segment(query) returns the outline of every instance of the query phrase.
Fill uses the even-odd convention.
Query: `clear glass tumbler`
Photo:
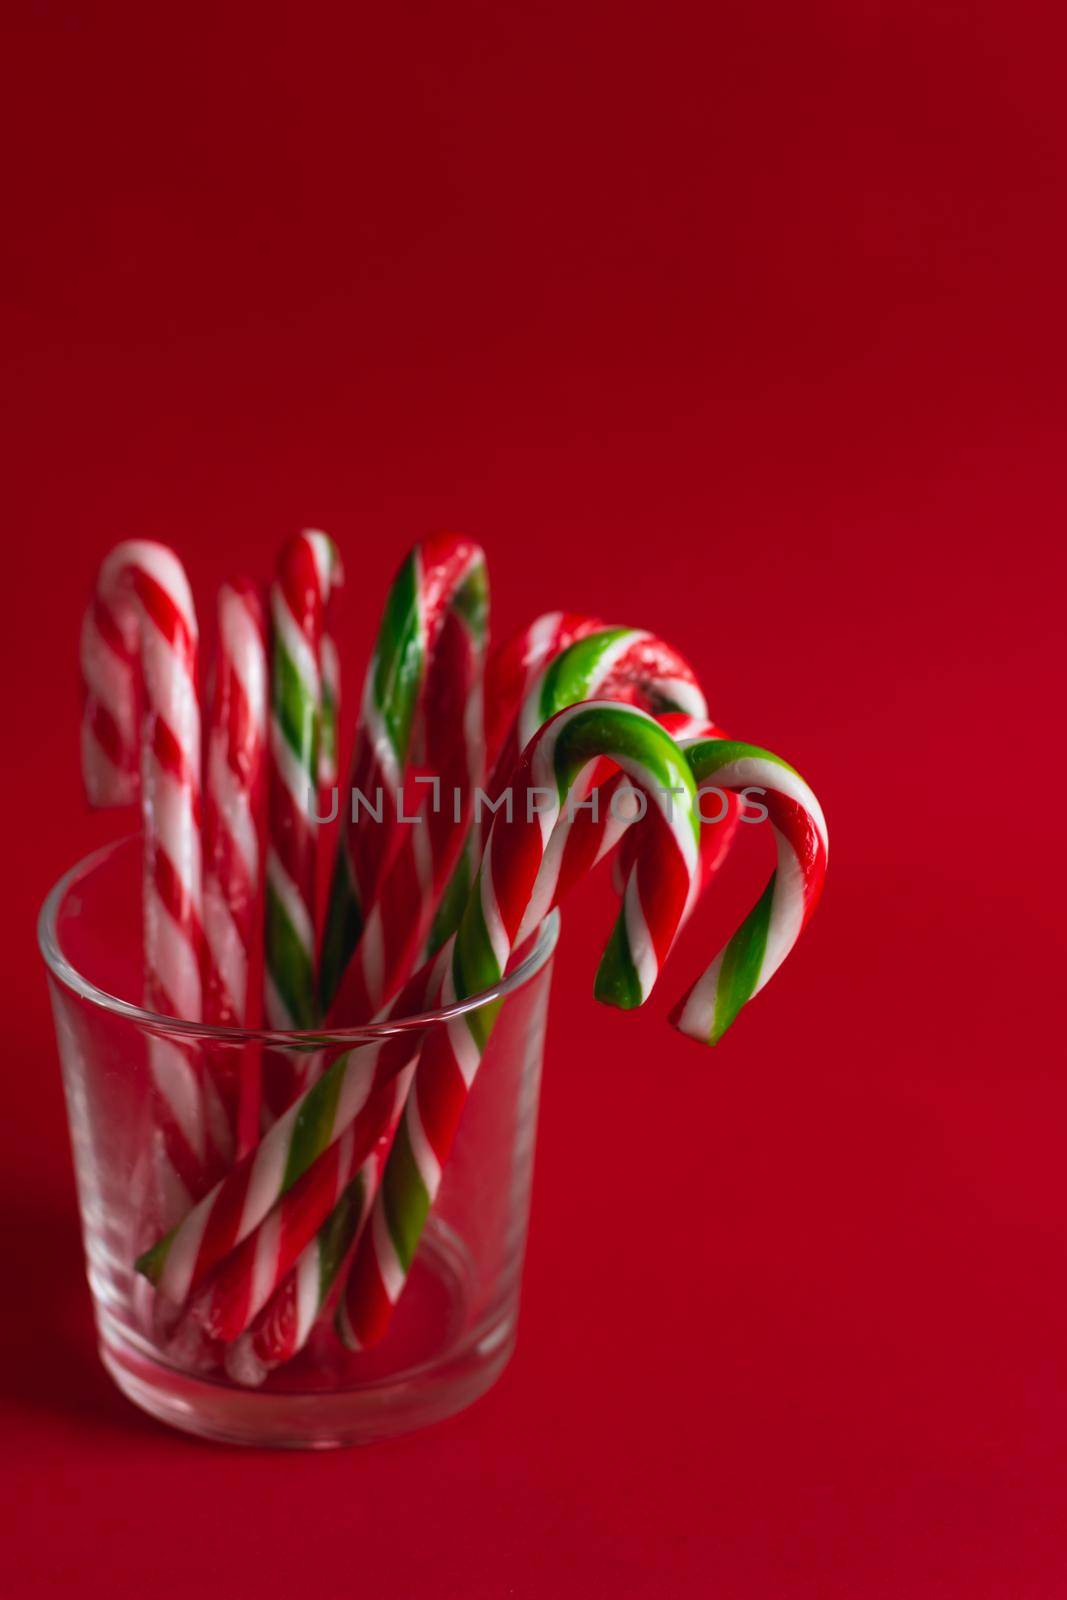
[[[102,1360],[119,1388],[146,1412],[182,1430],[228,1442],[293,1447],[326,1447],[370,1441],[409,1431],[461,1410],[494,1383],[514,1349],[530,1196],[543,1045],[557,918],[548,918],[517,968],[496,988],[456,1009],[391,1021],[389,1027],[287,1035],[186,1024],[148,1012],[126,997],[140,994],[140,841],[127,839],[87,858],[56,884],[42,909],[38,935],[46,965],[65,1088],[87,1263]],[[328,1300],[305,1348],[254,1388],[233,1382],[209,1350],[161,1335],[160,1296],[133,1267],[138,1255],[165,1230],[155,1184],[146,1181],[158,1121],[149,1062],[160,1042],[211,1061],[213,1072],[238,1074],[249,1050],[283,1049],[295,1058],[313,1051],[332,1055],[407,1029],[416,1043],[455,1014],[503,1001],[461,1122],[435,1203],[386,1337],[373,1350],[350,1354],[335,1337]]]

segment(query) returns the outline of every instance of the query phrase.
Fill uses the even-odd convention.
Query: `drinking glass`
[[[558,918],[548,917],[511,973],[495,988],[456,1006],[375,1026],[288,1033],[198,1025],[148,1012],[131,997],[141,994],[140,841],[133,837],[94,853],[67,873],[47,896],[39,923],[63,1076],[87,1265],[102,1361],[123,1394],[156,1418],[193,1434],[243,1444],[320,1448],[369,1441],[413,1430],[460,1410],[488,1390],[514,1349],[528,1217],[546,1017]],[[251,1052],[283,1051],[296,1062],[318,1052],[324,1060],[407,1029],[414,1047],[461,1012],[499,1005],[499,1011],[409,1275],[385,1338],[373,1349],[353,1354],[336,1338],[328,1299],[304,1349],[253,1388],[234,1381],[207,1340],[174,1339],[157,1290],[134,1268],[138,1256],[168,1224],[155,1170],[159,1117],[151,1070],[151,1051],[171,1047],[207,1064],[216,1081],[238,1081]]]

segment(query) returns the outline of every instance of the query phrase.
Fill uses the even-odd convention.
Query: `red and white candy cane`
[[[227,1026],[251,1025],[258,1019],[258,999],[250,984],[260,932],[259,896],[262,885],[262,852],[266,783],[269,674],[265,609],[259,587],[248,579],[236,579],[221,586],[217,602],[218,640],[206,751],[204,826],[204,925],[209,959],[204,1008],[205,1020]],[[236,1134],[238,1155],[250,1148],[259,1137],[259,1046],[246,1046],[239,1064],[220,1054],[214,1076],[222,1086]]]
[[[143,906],[146,1004],[154,1010],[196,1021],[202,1017],[202,866],[200,820],[200,716],[197,695],[198,628],[190,588],[182,565],[172,550],[154,541],[137,540],[120,543],[104,560],[82,631],[81,660],[84,688],[82,750],[85,787],[91,803],[105,806],[131,803],[140,794],[144,834]],[[207,1188],[226,1153],[229,1136],[221,1110],[205,1092],[199,1059],[185,1047],[157,1036],[150,1043],[149,1056],[158,1112],[160,1199],[165,1218],[181,1213]]]
[[[651,990],[688,905],[699,866],[699,826],[694,785],[686,759],[669,735],[646,713],[613,701],[580,703],[558,713],[534,736],[511,780],[512,808],[496,815],[470,900],[448,953],[448,974],[442,997],[445,1004],[486,991],[502,978],[528,912],[549,841],[570,795],[589,766],[607,756],[646,797],[648,808],[640,852],[627,884],[621,913],[598,969],[596,992],[603,1001],[626,1008],[641,1004]],[[338,1332],[351,1348],[365,1348],[382,1338],[409,1270],[492,1025],[493,1016],[477,1008],[432,1031],[426,1041],[371,1215],[360,1239],[337,1314]]]
[[[287,1030],[311,1028],[318,1019],[315,930],[319,845],[317,825],[323,709],[323,646],[331,599],[343,577],[339,557],[331,540],[319,531],[306,531],[289,540],[281,552],[271,592],[271,702],[269,748],[269,834],[266,870],[264,993],[266,1017],[270,1027]],[[314,1058],[299,1059],[277,1050],[264,1056],[263,1094],[273,1116],[283,1110],[300,1087],[301,1067],[310,1068]]]
[[[279,1366],[293,1359],[305,1346],[319,1318],[338,1272],[363,1224],[376,1186],[380,1158],[373,1154],[349,1181],[327,1220],[247,1330],[231,1343],[223,1347],[223,1364],[231,1380],[247,1387],[257,1387]]]

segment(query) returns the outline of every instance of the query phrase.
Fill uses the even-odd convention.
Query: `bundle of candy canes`
[[[492,990],[543,919],[596,864],[613,853],[622,906],[598,968],[594,993],[604,1004],[631,1009],[648,998],[674,940],[733,842],[743,797],[755,791],[776,839],[777,865],[756,905],[671,1013],[683,1034],[713,1045],[787,957],[815,907],[825,875],[828,836],[818,800],[796,771],[771,752],[729,737],[713,723],[694,671],[663,639],[576,613],[547,613],[489,654],[487,570],[482,550],[463,536],[434,535],[408,553],[390,589],[363,687],[345,806],[337,808],[339,677],[330,614],[344,571],[332,540],[309,530],[283,546],[269,590],[236,577],[217,596],[218,639],[201,745],[197,621],[188,580],[174,551],[150,540],[121,543],[103,562],[82,634],[84,783],[94,805],[141,805],[145,1005],[155,1012],[216,1025],[200,1039],[153,1034],[147,1047],[153,1105],[149,1237],[136,1264],[151,1292],[151,1333],[166,1347],[251,1385],[301,1351],[315,1327],[330,1325],[351,1350],[380,1341],[403,1289],[493,1023],[486,1007],[458,1012],[447,1026],[381,1032],[345,1051],[313,1048],[315,1033],[418,1015]],[[327,894],[319,896],[319,819],[340,812],[339,838]]]

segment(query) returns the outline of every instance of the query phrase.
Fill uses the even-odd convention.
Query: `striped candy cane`
[[[318,1231],[297,1257],[291,1271],[280,1277],[275,1288],[245,1331],[228,1345],[225,1363],[232,1379],[248,1386],[262,1383],[270,1371],[290,1360],[303,1349],[344,1268],[374,1199],[414,1068],[414,1062],[394,1081],[392,1113],[372,1155],[361,1165]]]
[[[323,1008],[348,1023],[369,1018],[404,979],[418,951],[437,900],[455,864],[469,820],[474,788],[483,777],[482,674],[487,622],[488,592],[484,554],[474,542],[448,533],[425,539],[408,554],[392,585],[367,678],[331,892],[321,958]],[[398,807],[421,820],[399,824]]]
[[[490,801],[467,848],[467,874],[462,882],[451,885],[435,919],[428,955],[438,948],[459,923],[472,877],[498,801],[505,792],[518,757],[540,726],[560,710],[584,700],[609,698],[641,707],[686,727],[706,728],[707,708],[704,695],[690,666],[669,644],[645,632],[618,627],[610,628],[578,614],[551,613],[508,644],[496,662],[487,692],[493,700],[496,755],[488,790]],[[604,785],[597,796],[592,829],[573,825],[589,813],[572,809],[557,825],[542,865],[537,904],[532,910],[531,931],[545,914],[555,895],[557,878],[564,889],[586,873],[592,863],[587,846],[595,843],[595,860],[609,853],[625,831],[629,821],[621,801],[625,784],[617,778]],[[521,681],[522,697],[506,730],[500,711],[506,699],[504,685],[513,693]],[[586,793],[607,777],[611,763],[601,763],[601,770],[591,769],[582,779]]]
[[[639,704],[649,712],[681,714],[702,721],[707,717],[707,703],[692,668],[671,646],[647,632],[619,627],[601,627],[587,633],[549,657],[526,691],[518,714],[498,754],[491,789],[495,794],[504,787],[522,752],[539,728],[559,710],[584,700],[607,699]]]
[[[262,1384],[272,1370],[294,1358],[307,1342],[339,1272],[366,1217],[377,1167],[377,1158],[372,1156],[349,1182],[329,1218],[299,1257],[296,1265],[271,1296],[248,1330],[225,1348],[224,1365],[230,1380],[251,1388]]]
[[[343,1218],[329,1215],[332,1206],[348,1217],[352,1210],[347,1186],[357,1157],[362,1160],[367,1141],[342,1137],[337,1146],[330,1146],[278,1202],[259,1227],[212,1272],[201,1297],[193,1304],[193,1313],[213,1337],[231,1341],[256,1317],[254,1339],[260,1365],[272,1348],[269,1368],[291,1358],[302,1346],[314,1322],[308,1310],[313,1283],[321,1304],[342,1261],[334,1249]],[[537,882],[546,886],[544,902],[536,893],[531,903],[541,906],[536,923],[554,907],[563,892],[601,860],[619,838],[607,807],[597,817],[584,808],[561,814],[546,851]],[[386,1132],[379,1140],[379,1167],[362,1166],[362,1194],[367,1206],[374,1195],[383,1162],[410,1084],[413,1064],[376,1092],[375,1104],[360,1112],[363,1127],[385,1122],[383,1095],[396,1110]],[[559,873],[553,858],[553,842],[564,832],[568,843],[565,872]],[[441,989],[447,956],[440,956],[425,990],[427,996]],[[235,1358],[242,1370],[258,1370],[247,1345],[245,1353]],[[536,925],[528,914],[517,940],[521,942]],[[271,1291],[277,1302],[257,1313]],[[294,1321],[294,1306],[304,1308]]]
[[[703,813],[701,817],[700,852],[700,868],[685,920],[690,916],[728,854],[735,838],[743,807],[739,797],[731,792],[722,792],[716,813]],[[699,739],[723,739],[728,736],[718,726],[704,718],[666,712],[657,716],[657,720],[683,748]],[[639,829],[628,833],[614,859],[612,883],[617,893],[622,893],[634,859],[633,852],[639,841]],[[621,773],[613,782],[622,790],[628,787],[628,782]],[[622,810],[626,804],[620,794],[615,809]]]
[[[294,537],[283,547],[271,593],[272,656],[269,758],[269,833],[266,870],[264,1007],[269,1026],[282,1030],[311,1028],[318,1019],[315,967],[315,931],[318,837],[311,811],[319,792],[321,736],[323,713],[323,645],[331,596],[343,578],[337,550],[327,535],[312,530]],[[264,1092],[273,1115],[283,1110],[299,1086],[298,1061],[274,1050],[264,1060]]]
[[[823,812],[812,790],[793,768],[770,752],[751,745],[721,738],[698,740],[686,747],[686,755],[699,790],[758,794],[774,830],[778,864],[758,902],[715,960],[673,1011],[671,1019],[681,1032],[704,1043],[716,1044],[736,1018],[743,1005],[762,989],[786,959],[813,913],[824,884],[829,842]]]
[[[230,1373],[244,1382],[259,1382],[269,1371],[301,1350],[345,1256],[337,1247],[338,1238],[350,1239],[355,1214],[347,1182],[353,1169],[350,1142],[335,1156],[329,1150],[211,1279],[202,1304],[196,1308],[206,1330],[217,1338],[232,1340],[251,1319],[269,1291],[272,1295],[229,1358]],[[611,823],[614,807],[605,799],[596,815],[586,808],[561,813],[545,851],[536,887],[516,939],[520,943],[567,890],[611,849],[619,834]],[[701,828],[698,885],[705,886],[724,857],[735,830],[740,807],[736,794],[725,792],[712,820]],[[377,1186],[381,1158],[392,1134],[379,1139],[379,1165],[366,1161],[360,1171],[360,1222]],[[712,725],[681,715],[666,714],[660,719],[677,735],[692,734],[698,728],[706,736],[719,733]],[[389,1086],[400,1106],[412,1067]],[[640,827],[629,836],[626,861],[633,868],[641,832]],[[631,786],[629,777],[620,772],[606,790]],[[312,1239],[286,1277],[286,1270],[307,1238]],[[340,1192],[340,1203],[323,1224],[322,1217]],[[561,856],[554,848],[561,836],[568,846]],[[690,893],[684,916],[691,911],[695,897]],[[311,1230],[320,1223],[319,1232],[311,1238]]]
[[[410,1063],[372,1092],[341,1134],[284,1193],[259,1225],[220,1263],[191,1305],[190,1312],[209,1336],[230,1343],[258,1316],[342,1198],[375,1149],[381,1145],[399,1112],[398,1084],[402,1093],[412,1071]],[[407,1061],[417,1053],[417,1040],[409,1037]]]
[[[269,1370],[290,1359],[303,1347],[346,1255],[337,1249],[338,1237],[349,1237],[356,1216],[347,1179],[353,1170],[351,1142],[336,1156],[330,1147],[242,1245],[211,1275],[202,1300],[192,1308],[204,1326],[215,1338],[231,1340],[255,1317],[255,1321],[228,1362],[228,1370],[242,1382],[260,1382]],[[536,894],[531,903],[539,908],[534,919],[528,914],[516,943],[521,943],[566,892],[613,848],[626,821],[617,827],[609,803],[596,814],[585,808],[560,815],[547,848],[537,882],[544,895]],[[414,1070],[414,1062],[377,1094],[392,1094],[395,1111],[374,1158],[360,1167],[360,1226],[374,1197]],[[567,842],[562,872],[553,855],[555,840],[563,835]],[[433,988],[440,988],[446,955],[438,960]],[[296,1249],[309,1237],[311,1241],[296,1261]],[[265,1294],[273,1288],[271,1299],[264,1307]],[[630,782],[620,773],[615,782]]]
[[[580,639],[604,626],[599,620],[582,613],[556,611],[543,614],[493,652],[487,664],[485,695],[485,731],[486,771],[495,773],[503,745],[528,693],[547,661]],[[458,925],[473,882],[482,842],[472,828],[468,833],[451,876],[440,897],[422,952],[422,960],[429,959],[442,947]]]
[[[322,805],[338,781],[338,722],[340,702],[340,666],[336,644],[331,634],[323,630],[320,642],[321,689],[319,755],[318,769],[320,796],[320,810],[329,808]]]
[[[238,1320],[252,1317],[250,1307],[262,1301],[263,1285],[277,1278],[278,1286],[251,1326],[227,1351],[227,1370],[236,1381],[258,1385],[272,1369],[293,1358],[305,1345],[373,1202],[416,1065],[413,1061],[393,1082],[396,1112],[374,1156],[359,1169],[359,1208],[354,1206],[350,1184],[288,1274],[281,1276],[286,1257],[279,1245],[285,1239],[292,1246],[301,1235],[291,1219],[269,1217],[211,1278],[204,1299],[214,1306],[227,1294],[239,1314],[224,1321],[200,1312],[205,1327],[219,1338],[233,1339]],[[586,808],[562,812],[546,848],[535,892],[515,942],[520,945],[572,886],[610,852],[629,823],[629,813],[613,809],[609,793],[630,783],[620,772],[608,787],[608,796],[595,814]],[[325,1153],[301,1182],[316,1181],[294,1208],[305,1237],[349,1169],[339,1168]],[[701,833],[701,875],[704,882],[724,855],[733,828],[720,825],[714,855],[705,844],[706,827]],[[688,730],[690,719],[675,716],[664,719]],[[251,1251],[261,1263],[271,1262],[254,1273]],[[565,840],[566,849],[556,850],[557,839]],[[289,1196],[274,1209],[280,1213]],[[249,1289],[255,1275],[258,1288]],[[730,821],[736,822],[736,803]],[[337,1248],[343,1237],[347,1248]]]
[[[384,1043],[352,1052],[333,1063],[326,1075],[269,1130],[258,1150],[232,1171],[181,1226],[146,1253],[137,1266],[173,1300],[182,1303],[241,1241],[248,1238],[276,1204],[368,1104],[371,1095],[407,1064],[407,1034]],[[449,946],[415,975],[388,1011],[399,1017],[416,1012],[438,1001],[451,955]],[[324,1162],[316,1189],[303,1189],[291,1208],[312,1229],[322,1222],[335,1198],[338,1168]],[[572,831],[587,841],[581,858],[590,865],[605,852],[604,831],[593,826],[588,811],[576,810]],[[251,1254],[232,1275],[235,1285],[252,1261]],[[567,812],[558,817],[557,828],[572,828]],[[543,854],[544,862],[551,862],[552,829]],[[376,1119],[368,1112],[362,1125],[369,1131]],[[295,1239],[296,1229],[287,1224],[283,1236]]]
[[[204,924],[209,960],[205,1000],[205,1019],[231,1027],[255,1022],[257,1008],[249,985],[249,971],[259,933],[258,913],[265,792],[268,713],[268,667],[265,611],[258,587],[248,579],[238,579],[223,585],[218,596],[218,647],[207,742],[204,837]],[[227,1057],[218,1061],[215,1077],[223,1086],[240,1154],[257,1141],[259,1121],[259,1054],[257,1046],[248,1046],[237,1069]]]
[[[419,1043],[418,1030],[401,1029],[339,1055],[313,1084],[305,1090],[267,1130],[257,1147],[236,1163],[184,1218],[139,1258],[135,1266],[174,1304],[181,1305],[202,1286],[209,1274],[260,1225],[271,1210],[357,1119],[362,1156],[369,1154],[381,1132],[379,1091],[407,1066]],[[444,953],[410,979],[383,1018],[414,1016],[436,1003],[444,977]],[[329,1204],[319,1211],[312,1233],[329,1210]]]
[[[501,979],[526,919],[548,843],[574,786],[591,763],[608,756],[646,797],[648,807],[642,850],[627,883],[621,912],[597,972],[596,993],[605,1002],[626,1008],[641,1004],[650,992],[688,904],[699,861],[699,825],[695,810],[695,788],[688,764],[670,736],[645,712],[613,702],[586,702],[560,712],[541,729],[526,750],[512,781],[512,818],[502,811],[496,815],[470,901],[450,952],[444,1003],[481,993]],[[498,1008],[481,1008],[460,1016],[427,1037],[369,1222],[361,1237],[338,1311],[337,1329],[349,1348],[365,1348],[381,1339],[406,1278]]]
[[[528,695],[547,663],[579,640],[605,627],[601,620],[583,613],[556,611],[541,615],[494,650],[487,663],[485,706],[487,756],[490,772],[496,770],[504,742]]]
[[[137,540],[120,543],[104,560],[82,632],[81,655],[84,690],[82,729],[83,771],[88,798],[96,805],[128,805],[140,794],[144,831],[144,897],[145,1004],[158,1011],[196,1021],[202,1016],[202,870],[200,824],[200,719],[196,685],[198,629],[191,593],[182,564],[170,549],[153,541]],[[205,1094],[199,1062],[186,1048],[161,1037],[150,1042],[149,1059],[158,1112],[160,1201],[165,1218],[181,1212],[203,1191],[226,1150],[228,1131]]]

